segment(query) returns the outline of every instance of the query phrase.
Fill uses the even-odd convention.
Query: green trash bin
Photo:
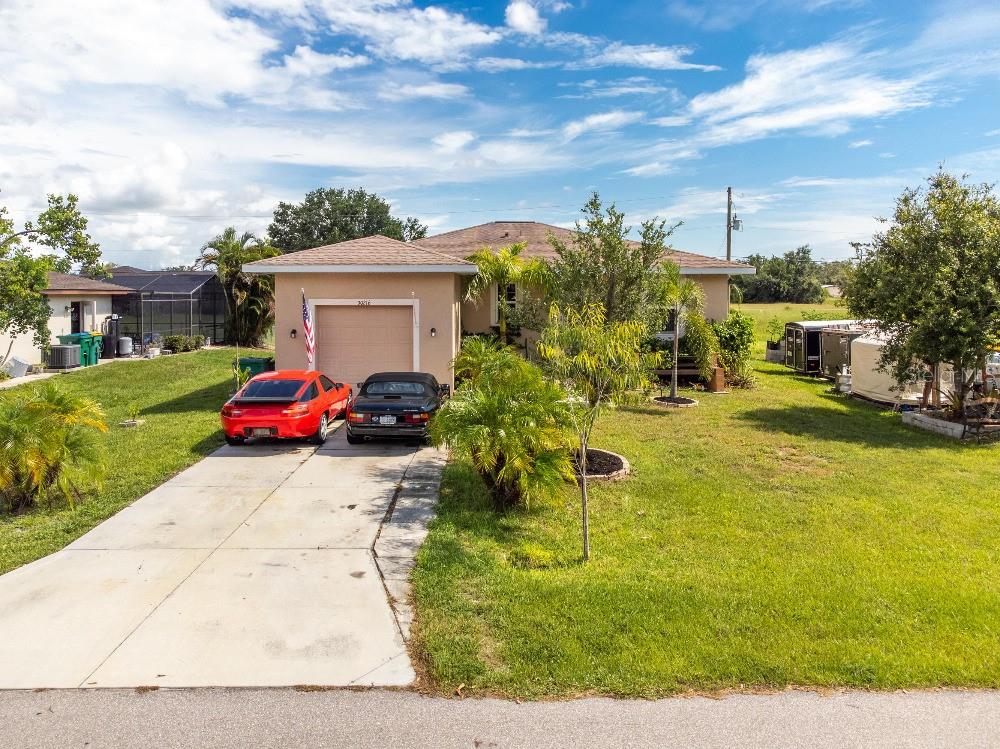
[[[93,346],[93,364],[98,364],[101,358],[104,343],[103,342],[104,337],[103,334],[95,334],[97,333],[91,335]]]
[[[239,357],[239,368],[242,370],[248,370],[251,378],[266,371],[272,371],[274,368],[274,360],[270,357]]]

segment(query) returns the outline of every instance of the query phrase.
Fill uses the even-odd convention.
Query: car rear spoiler
[[[296,401],[296,396],[290,397],[242,397],[233,399],[235,403],[247,405],[258,404],[269,404],[290,403]]]

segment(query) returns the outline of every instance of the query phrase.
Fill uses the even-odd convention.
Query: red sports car
[[[332,380],[322,373],[314,371],[284,370],[263,373],[254,377],[223,406],[220,419],[229,445],[241,445],[248,438],[262,437],[281,438],[310,438],[316,445],[325,442],[331,420],[345,412],[351,400],[352,386]]]

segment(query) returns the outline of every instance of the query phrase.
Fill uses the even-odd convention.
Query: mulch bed
[[[621,478],[629,473],[630,467],[628,461],[622,456],[609,451],[592,448],[588,448],[586,466],[588,479],[605,480]],[[580,465],[578,453],[573,461],[578,477],[580,474]]]
[[[696,399],[679,396],[675,398],[671,398],[670,396],[660,396],[652,399],[657,404],[665,407],[678,408],[683,408],[697,406],[698,402]]]

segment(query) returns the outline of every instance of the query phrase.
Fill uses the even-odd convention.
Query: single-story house
[[[295,252],[246,264],[246,272],[275,274],[275,355],[278,368],[306,368],[307,358],[302,333],[303,295],[315,328],[316,348],[314,367],[353,384],[375,371],[412,370],[431,372],[441,383],[454,385],[451,362],[460,347],[462,332],[488,332],[496,322],[500,290],[492,289],[481,303],[464,302],[465,284],[478,268],[466,259],[484,245],[497,248],[519,242],[526,243],[525,257],[554,257],[547,239],[549,233],[571,242],[574,231],[531,221],[492,222],[406,243],[378,235]],[[729,276],[756,272],[752,266],[675,250],[668,257],[679,265],[682,275],[692,278],[704,288],[706,317],[718,320],[729,315]],[[518,289],[501,290],[505,303],[517,303]]]
[[[48,276],[48,287],[44,293],[52,312],[48,324],[51,336],[49,344],[58,344],[58,336],[75,333],[99,331],[106,318],[112,314],[113,300],[130,293],[130,289],[118,285],[73,274],[50,272]],[[43,351],[34,343],[32,334],[13,336],[13,345],[10,350],[10,355],[30,364],[40,364],[43,360]],[[0,358],[5,354],[12,342],[12,336],[0,334]]]

